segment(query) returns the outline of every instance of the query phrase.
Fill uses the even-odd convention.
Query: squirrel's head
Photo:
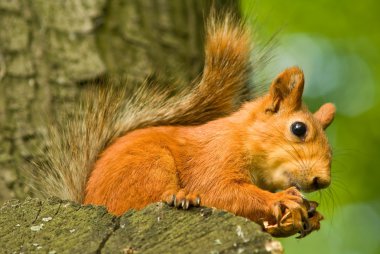
[[[324,130],[332,123],[335,113],[335,106],[330,103],[323,104],[315,113],[311,113],[302,102],[302,96],[304,85],[304,76],[302,70],[296,67],[292,67],[279,74],[272,83],[268,94],[252,103],[248,103],[247,108],[254,107],[249,110],[252,122],[248,131],[250,139],[248,143],[249,149],[253,149],[258,156],[252,156],[253,163],[252,176],[256,179],[259,186],[269,190],[279,190],[294,186],[304,191],[309,192],[330,186],[330,173],[332,152]]]

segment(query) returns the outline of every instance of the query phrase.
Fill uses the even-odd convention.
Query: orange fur
[[[126,87],[121,88],[112,82],[106,82],[101,87],[93,86],[70,121],[65,117],[52,126],[47,139],[48,149],[43,161],[34,163],[32,175],[42,196],[54,196],[87,204],[105,205],[110,212],[119,215],[132,208],[140,209],[152,202],[161,201],[186,209],[190,206],[205,205],[227,210],[255,221],[270,223],[264,229],[274,235],[286,236],[299,232],[304,236],[318,228],[322,216],[314,209],[317,205],[304,199],[298,190],[311,191],[327,187],[330,183],[331,152],[324,131],[334,119],[335,107],[328,102],[312,115],[301,101],[305,78],[298,67],[289,68],[274,79],[267,94],[247,102],[253,95],[253,88],[247,83],[259,66],[250,61],[251,49],[250,32],[240,20],[229,12],[217,16],[213,11],[206,26],[205,63],[202,75],[192,86],[181,86],[174,90],[155,85],[153,81],[146,81],[131,92]]]
[[[312,191],[327,187],[330,183],[331,150],[324,131],[334,119],[335,107],[329,103],[324,105],[313,115],[302,102],[304,83],[304,73],[297,67],[288,68],[274,79],[267,94],[242,104],[245,99],[249,98],[249,90],[246,84],[250,69],[249,54],[249,34],[242,24],[235,21],[228,15],[221,20],[211,18],[207,27],[206,56],[204,71],[201,80],[189,94],[181,93],[162,102],[157,110],[151,102],[141,115],[131,112],[132,117],[125,123],[134,123],[131,127],[125,128],[126,135],[118,138],[100,154],[87,181],[84,204],[104,205],[112,213],[120,215],[130,209],[140,209],[153,202],[162,201],[186,209],[190,206],[204,205],[223,209],[258,222],[267,221],[271,234],[285,236],[300,232],[302,237],[319,228],[319,222],[323,217],[317,212],[308,213],[311,206],[305,200],[299,190]],[[143,103],[142,98],[159,98],[159,94],[150,94],[134,100]]]
[[[182,196],[196,193],[200,196],[202,205],[220,208],[256,221],[263,219],[270,221],[276,221],[275,203],[282,203],[292,208],[301,202],[299,195],[293,195],[298,190],[286,189],[295,186],[306,191],[310,191],[328,186],[330,179],[331,152],[323,128],[332,117],[321,117],[319,113],[313,116],[302,103],[301,99],[303,88],[303,73],[294,66],[280,74],[272,84],[268,94],[245,104],[237,111],[229,116],[217,119],[199,126],[168,126],[152,127],[133,131],[118,139],[102,153],[88,181],[84,203],[105,205],[110,212],[119,215],[132,208],[139,209],[150,203],[170,199],[170,196],[182,192]],[[300,139],[290,132],[290,124],[295,121],[305,122],[308,128],[305,138]],[[333,107],[324,107],[325,115],[333,115],[334,111]],[[285,190],[277,193],[269,192],[275,190]],[[319,178],[317,186],[314,181]]]

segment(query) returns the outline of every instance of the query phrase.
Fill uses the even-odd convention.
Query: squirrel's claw
[[[189,194],[184,190],[182,189],[175,193],[176,194],[171,193],[167,194],[167,193],[163,195],[163,201],[167,203],[168,205],[173,206],[177,208],[181,208],[185,210],[189,209],[192,206],[200,206],[201,200],[198,194]]]
[[[169,206],[176,206],[175,201],[176,203],[176,198],[174,194],[172,196],[171,194],[171,198],[166,202]]]
[[[199,196],[197,196],[195,200],[195,202],[194,206],[200,206],[200,202],[201,200]]]

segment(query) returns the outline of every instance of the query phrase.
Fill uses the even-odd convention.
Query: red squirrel
[[[208,20],[205,47],[205,64],[201,80],[191,89],[186,87],[173,96],[170,92],[144,84],[134,92],[126,96],[110,85],[92,95],[84,107],[85,113],[71,121],[67,130],[52,131],[47,163],[38,166],[44,170],[45,195],[53,195],[87,204],[104,205],[112,214],[119,215],[131,209],[140,209],[151,203],[161,201],[184,209],[199,205],[219,208],[261,223],[265,222],[267,231],[276,236],[287,236],[300,232],[304,235],[319,228],[320,213],[308,214],[316,205],[305,201],[300,191],[310,192],[324,188],[330,185],[331,150],[324,131],[333,122],[335,107],[330,103],[324,104],[314,113],[310,113],[302,99],[304,84],[304,74],[300,68],[292,67],[285,70],[274,79],[267,94],[245,102],[246,85],[252,72],[250,57],[251,47],[250,34],[246,26],[227,13],[223,18],[212,17]]]

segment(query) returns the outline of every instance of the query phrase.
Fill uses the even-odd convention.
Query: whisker
[[[282,138],[278,138],[282,136],[281,135],[277,135],[269,134],[266,132],[259,132],[258,135],[264,138],[266,138],[270,137],[276,141],[278,141],[276,143],[281,150],[285,152],[293,159],[290,163],[299,169],[305,169],[307,168],[304,161],[301,157],[301,155],[297,152],[296,148],[292,145],[290,141],[284,140]],[[279,130],[278,128],[272,128],[272,131],[269,133],[273,133],[278,132],[276,133],[282,134]],[[291,150],[287,149],[286,148],[287,146],[288,148],[290,144]]]
[[[307,158],[306,157],[306,155],[303,150],[302,148],[301,150],[303,153],[303,157],[301,155],[299,152],[294,146],[290,140],[289,139],[287,144],[289,144],[295,152],[297,156],[298,157],[300,162],[301,162],[303,167],[301,168],[306,169],[307,169],[307,165],[305,164],[305,160],[302,158]]]
[[[290,140],[285,141],[281,140],[283,144],[290,145],[295,153],[296,153],[296,156],[292,157],[299,163],[301,167],[299,167],[305,169],[307,168],[304,161],[298,151],[294,146]],[[276,131],[281,135],[279,135],[280,137],[283,133],[279,131],[279,126],[277,125],[275,126],[278,127],[273,129]]]

